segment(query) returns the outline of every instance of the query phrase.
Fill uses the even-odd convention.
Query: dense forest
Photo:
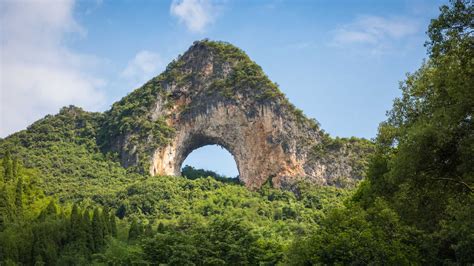
[[[0,265],[277,265],[352,264],[358,265],[459,264],[474,264],[474,129],[473,119],[474,99],[474,7],[470,1],[452,1],[449,5],[440,7],[440,16],[430,22],[426,45],[428,58],[416,72],[409,74],[400,86],[401,96],[395,100],[386,120],[380,124],[377,136],[374,140],[375,152],[370,157],[364,180],[351,188],[322,187],[300,182],[284,189],[273,188],[270,182],[255,191],[248,190],[235,179],[228,179],[210,171],[185,166],[182,177],[151,176],[120,166],[116,154],[103,152],[97,142],[101,134],[98,125],[102,123],[103,114],[86,112],[79,108],[71,106],[32,124],[28,129],[14,134],[0,141]]]

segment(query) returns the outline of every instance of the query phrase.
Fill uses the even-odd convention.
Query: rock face
[[[360,141],[355,139],[336,142],[321,130],[315,120],[308,119],[285,98],[276,85],[269,80],[258,65],[251,61],[245,53],[230,44],[205,40],[197,42],[184,54],[170,64],[165,72],[130,94],[114,105],[110,111],[106,112],[106,121],[103,136],[103,146],[120,154],[122,164],[128,167],[141,167],[152,175],[181,175],[180,170],[183,162],[192,151],[206,145],[217,144],[228,150],[234,157],[238,167],[240,180],[249,188],[258,188],[268,180],[276,187],[285,186],[303,179],[312,183],[344,185],[341,180],[357,180],[361,178],[361,168],[365,162],[360,163],[369,149],[360,145]],[[360,151],[354,152],[354,147],[358,147]]]

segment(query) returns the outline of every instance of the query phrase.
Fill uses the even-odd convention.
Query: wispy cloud
[[[171,4],[170,11],[171,15],[175,16],[180,22],[185,24],[188,29],[193,32],[204,32],[207,26],[211,24],[215,19],[217,15],[217,7],[216,3],[210,0],[173,0]]]
[[[151,78],[158,73],[158,72],[164,65],[163,61],[160,55],[156,53],[144,50],[138,52],[132,60],[131,59],[126,67],[122,72],[121,76],[131,82],[131,85],[136,86],[142,85],[144,82]]]
[[[13,1],[5,0],[0,3],[1,14],[0,41],[1,56],[0,63],[0,136],[5,136],[23,128],[44,115],[57,112],[64,105],[75,104],[85,108],[95,110],[103,106],[105,97],[100,88],[104,85],[104,81],[92,75],[86,70],[96,65],[99,60],[95,57],[77,53],[67,48],[64,44],[65,34],[74,34],[82,37],[86,36],[86,31],[76,21],[73,16],[74,1],[70,0],[49,2],[45,1]]]
[[[357,17],[353,22],[337,27],[332,33],[331,45],[342,47],[356,44],[357,45],[365,45],[373,48],[382,47],[386,47],[390,42],[397,41],[409,36],[416,34],[419,30],[419,25],[415,20],[407,18],[388,18],[377,16],[366,15]]]

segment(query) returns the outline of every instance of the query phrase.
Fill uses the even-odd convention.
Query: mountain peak
[[[332,162],[336,160],[349,161],[343,151],[328,151],[324,156],[314,155],[314,150],[324,150],[324,136],[316,122],[305,117],[302,112],[291,104],[277,86],[267,77],[262,68],[248,57],[244,51],[226,42],[202,40],[196,42],[181,56],[169,64],[164,72],[113,105],[112,109],[104,116],[104,126],[99,139],[103,148],[119,153],[124,167],[136,167],[153,175],[179,175],[182,163],[189,153],[202,146],[216,144],[225,148],[235,157],[239,171],[240,180],[253,189],[259,187],[271,177],[274,185],[278,186],[296,181],[300,177],[305,176],[314,183],[329,184],[344,176],[357,176],[349,164],[337,168]]]
[[[197,41],[181,56],[169,64],[166,70],[158,79],[166,81],[165,89],[173,91],[178,90],[184,93],[198,94],[199,92],[214,93],[216,92],[229,98],[234,98],[242,95],[249,96],[254,99],[264,99],[273,98],[283,100],[284,96],[279,90],[277,85],[270,80],[259,65],[250,59],[250,57],[241,49],[229,43],[220,41],[212,41],[205,39],[206,40]]]
[[[168,80],[175,79],[176,82],[183,81],[179,78],[187,77],[190,80],[192,75],[194,83],[199,82],[205,83],[212,80],[225,79],[229,74],[237,72],[236,70],[257,74],[268,81],[266,83],[271,83],[257,64],[251,60],[243,50],[229,43],[221,41],[212,41],[205,39],[199,41],[195,41],[185,53],[169,64],[164,74]]]
[[[232,60],[241,60],[250,59],[243,50],[237,47],[230,43],[222,41],[213,41],[208,39],[204,39],[199,41],[195,41],[185,54],[198,54],[204,56],[218,56],[224,59]]]

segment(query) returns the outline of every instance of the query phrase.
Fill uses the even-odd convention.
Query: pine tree
[[[104,207],[102,211],[102,216],[101,214],[103,226],[104,232],[104,237],[110,235],[110,226],[109,211],[107,207]]]
[[[144,232],[145,236],[149,237],[153,236],[154,232],[153,231],[152,225],[153,224],[149,223],[145,226],[145,228]]]
[[[57,215],[57,207],[54,201],[55,200],[51,200],[49,204],[48,205],[45,210],[44,209],[46,215]]]
[[[43,222],[46,218],[47,217],[52,216],[56,216],[57,214],[57,207],[53,200],[51,200],[47,207],[41,211],[41,212],[38,218],[39,220],[43,220]]]
[[[82,218],[78,207],[75,203],[72,208],[70,217],[69,226],[68,237],[69,241],[73,242],[74,241],[81,241],[80,237],[82,229],[81,222],[82,224]]]
[[[164,233],[165,229],[164,224],[161,222],[160,222],[157,228],[157,232],[160,233]]]
[[[114,214],[113,216],[112,212],[109,218],[110,224],[110,226],[111,236],[116,237],[117,237],[117,229],[116,218]]]
[[[18,159],[15,157],[12,162],[12,175],[14,179],[18,178],[19,172],[19,168]]]
[[[4,170],[4,177],[5,181],[8,181],[13,179],[13,171],[12,167],[11,160],[10,152],[8,150],[4,155],[2,163]]]
[[[99,251],[103,246],[105,242],[104,239],[104,227],[101,215],[101,213],[98,208],[95,208],[93,214],[91,228],[92,228],[92,232],[94,243],[94,249],[95,251]]]
[[[2,189],[0,191],[0,231],[10,219],[11,210],[9,200],[8,194],[6,189],[6,185],[3,185]]]
[[[95,250],[93,233],[91,227],[90,215],[88,210],[85,210],[82,217],[82,221],[81,225],[82,229],[81,231],[84,235],[84,243],[83,243],[90,251],[94,251]]]
[[[128,240],[131,241],[137,240],[141,234],[141,228],[139,224],[136,219],[133,219],[132,223],[129,230]]]
[[[16,211],[17,215],[21,216],[23,213],[23,184],[21,176],[18,180],[15,193],[15,203]]]

